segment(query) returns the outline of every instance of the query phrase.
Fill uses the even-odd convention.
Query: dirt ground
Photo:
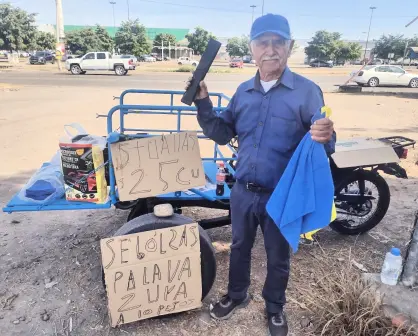
[[[87,336],[100,335],[183,336],[206,335],[265,335],[266,331],[261,290],[266,273],[266,260],[262,238],[259,234],[254,249],[252,263],[252,285],[250,289],[253,299],[248,308],[240,311],[228,322],[216,322],[210,319],[207,310],[209,303],[224,293],[227,284],[228,250],[220,250],[217,254],[218,271],[215,285],[204,303],[203,309],[178,315],[139,322],[113,329],[109,327],[105,292],[101,283],[100,249],[99,240],[110,235],[126,221],[128,213],[120,210],[111,209],[96,211],[72,211],[64,212],[0,214],[0,335],[52,335],[78,335]],[[3,159],[0,171],[0,202],[3,206],[41,164],[50,159],[57,150],[59,138],[64,135],[63,124],[79,121],[91,134],[106,135],[105,118],[96,119],[96,114],[105,114],[116,103],[111,99],[122,90],[81,87],[14,87],[0,89],[0,152]],[[298,285],[309,283],[316,264],[321,262],[321,254],[334,255],[343,268],[349,254],[371,272],[379,272],[386,250],[394,245],[404,248],[409,237],[414,211],[418,210],[418,150],[410,150],[408,158],[401,163],[411,177],[408,181],[385,176],[391,188],[392,200],[390,208],[384,220],[371,232],[359,237],[341,236],[327,228],[318,234],[320,245],[304,246],[293,256],[287,310],[293,336],[308,335],[300,322],[305,313],[303,309],[304,297]],[[333,93],[325,95],[326,102],[332,109],[338,137],[400,135],[415,138],[418,130],[418,100],[404,95],[346,95]],[[229,227],[208,230],[213,242],[228,243],[231,235]],[[216,211],[192,208],[185,213],[195,218],[206,218],[217,215]],[[171,120],[145,120],[154,127],[171,122]],[[158,104],[164,103],[148,97],[143,101]],[[194,125],[194,120],[189,120],[188,125]]]

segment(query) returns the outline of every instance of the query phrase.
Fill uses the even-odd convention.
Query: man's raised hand
[[[203,99],[209,96],[207,87],[205,82],[203,81],[201,81],[195,99]],[[190,76],[186,84],[185,90],[187,90],[191,84],[192,78]]]
[[[311,128],[310,132],[313,140],[320,143],[324,144],[329,142],[332,138],[334,130],[334,125],[332,121],[328,118],[324,118],[316,121],[311,127]]]

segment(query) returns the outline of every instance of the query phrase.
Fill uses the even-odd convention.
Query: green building
[[[155,36],[161,33],[171,34],[176,37],[177,42],[184,40],[186,35],[189,33],[189,29],[164,28],[146,28],[147,35],[150,40],[154,40]],[[73,32],[71,31],[80,30],[86,28],[94,28],[95,26],[70,25],[69,25],[64,25],[64,33]],[[55,25],[40,25],[38,30],[49,32],[55,34]],[[104,27],[111,37],[114,37],[118,27],[108,26],[104,26]]]

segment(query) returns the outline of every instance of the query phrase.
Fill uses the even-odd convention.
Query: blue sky
[[[346,39],[366,38],[370,16],[370,6],[376,6],[370,35],[371,39],[377,38],[384,33],[399,33],[408,36],[418,35],[418,21],[405,29],[405,25],[418,15],[418,0],[375,0],[371,2],[362,0],[347,0],[343,1],[333,0],[297,0],[293,1],[275,0],[265,0],[264,12],[270,12],[282,14],[289,19],[294,37],[298,39],[310,38],[315,31],[322,29],[341,32]],[[249,33],[252,18],[250,5],[256,5],[255,16],[260,16],[262,0],[212,0],[208,1],[186,0],[129,0],[131,18],[137,18],[147,27],[193,28],[199,25],[219,36],[226,37]],[[64,24],[83,25],[90,25],[98,23],[104,25],[113,25],[112,7],[107,0],[63,0]],[[0,3],[9,2],[28,11],[38,13],[38,23],[55,23],[55,0],[0,0]],[[115,7],[116,25],[127,18],[127,0],[113,0],[117,3]]]

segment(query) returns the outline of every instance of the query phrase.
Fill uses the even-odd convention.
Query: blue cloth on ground
[[[304,137],[296,149],[283,174],[269,200],[266,206],[267,212],[274,221],[289,244],[295,253],[298,249],[300,235],[306,233],[323,228],[329,225],[333,206],[334,196],[334,188],[329,161],[325,150],[324,145],[313,140],[309,131]],[[312,123],[324,116],[319,112],[312,117]]]
[[[34,184],[27,189],[25,193],[26,197],[36,200],[43,200],[47,198],[56,192],[56,190],[52,185],[51,183],[45,180],[37,180]]]

